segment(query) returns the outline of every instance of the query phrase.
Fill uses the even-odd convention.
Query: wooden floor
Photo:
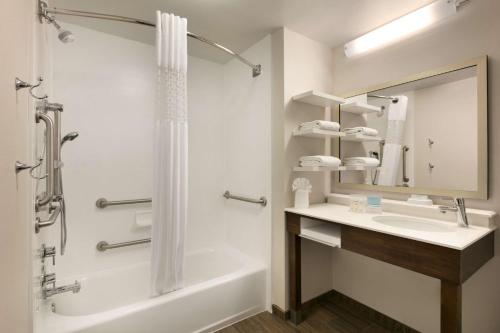
[[[228,327],[217,332],[219,333],[289,333],[301,332],[314,333],[365,333],[369,332],[376,333],[388,333],[388,331],[358,314],[340,307],[328,300],[322,300],[305,311],[306,318],[300,325],[296,326],[288,321],[286,322],[268,312],[264,312]]]

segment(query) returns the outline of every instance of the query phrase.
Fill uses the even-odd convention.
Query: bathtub
[[[232,249],[210,249],[187,254],[185,264],[185,288],[154,298],[149,298],[149,263],[142,263],[122,268],[98,272],[76,277],[81,282],[82,286],[80,293],[57,295],[44,302],[36,315],[35,331],[39,333],[65,333],[74,332],[97,333],[166,333],[211,332],[247,317],[266,310],[266,269],[264,265]],[[73,283],[75,278],[57,282],[59,284]]]

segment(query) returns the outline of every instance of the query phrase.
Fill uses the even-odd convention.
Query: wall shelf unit
[[[358,102],[354,101],[356,102],[348,102],[344,104],[340,105],[340,110],[343,112],[347,112],[357,114],[377,113],[381,113],[382,112],[382,108],[377,106],[370,105],[365,103]]]
[[[330,107],[337,106],[341,104],[345,103],[345,99],[343,98],[328,94],[314,91],[315,90],[311,90],[301,94],[293,96],[292,100],[312,105],[316,106],[325,107]]]
[[[341,132],[337,132],[328,130],[322,130],[317,128],[301,129],[300,128],[293,131],[293,136],[298,136],[314,138],[327,138],[344,137],[345,133]]]
[[[382,138],[378,136],[370,136],[359,133],[355,133],[353,134],[345,134],[342,138],[343,141],[360,142],[378,142],[382,140]]]

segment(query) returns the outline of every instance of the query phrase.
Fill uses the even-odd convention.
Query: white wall
[[[416,186],[427,188],[441,188],[474,191],[478,189],[477,178],[478,173],[477,130],[477,77],[473,77],[416,90],[414,99],[415,103],[415,109],[419,111],[415,116],[415,143],[414,148],[416,152],[415,165]],[[429,138],[435,142],[431,147],[427,143]],[[435,167],[430,171],[427,163],[432,163]]]
[[[441,67],[486,54],[489,56],[489,97],[488,104],[489,120],[489,200],[467,200],[468,207],[500,211],[500,132],[495,129],[500,123],[500,97],[498,93],[500,76],[500,45],[498,41],[500,3],[496,0],[470,1],[455,17],[440,25],[413,38],[356,59],[348,59],[344,56],[342,47],[334,49],[334,68],[333,75],[335,92],[342,93],[394,80],[427,70]],[[334,257],[334,288],[420,331],[427,332],[439,332],[439,282],[405,270],[344,251],[340,251]],[[500,331],[500,319],[497,312],[500,307],[500,263],[498,245],[497,255],[463,284],[463,332],[473,332],[492,333]],[[387,197],[406,199],[406,197],[392,194]],[[498,244],[498,232],[496,238]]]
[[[284,214],[284,208],[292,206],[293,202],[292,181],[297,177],[306,177],[311,181],[313,188],[311,196],[311,203],[324,201],[325,179],[323,174],[293,172],[292,168],[298,165],[298,161],[301,156],[307,155],[324,154],[324,143],[315,139],[293,137],[292,132],[301,122],[324,118],[324,109],[301,103],[291,101],[292,96],[312,89],[325,92],[331,93],[333,88],[332,73],[333,67],[331,50],[327,46],[285,28],[273,33],[273,40],[277,45],[273,46],[281,57],[283,68],[282,79],[275,78],[274,90],[273,94],[283,91],[281,97],[276,96],[272,112],[277,114],[273,120],[273,147],[275,151],[282,149],[281,153],[273,154],[273,191],[276,195],[284,197],[274,202],[273,211],[273,265],[272,302],[282,309],[287,309],[288,303],[286,237]],[[331,289],[331,274],[325,273],[331,265],[331,249],[313,242],[304,241],[302,252],[304,271],[309,273],[303,275],[303,302]],[[276,63],[280,64],[280,59],[276,59]],[[280,71],[276,71],[277,75],[281,75]],[[284,159],[284,165],[279,159]]]
[[[0,6],[0,43],[2,47],[0,65],[0,99],[2,103],[0,127],[0,258],[2,273],[0,280],[0,332],[20,332],[24,333],[32,331],[31,290],[31,262],[32,256],[30,240],[33,230],[32,226],[31,201],[32,196],[28,171],[16,174],[14,168],[15,160],[31,163],[30,145],[31,135],[34,121],[32,116],[33,100],[29,95],[27,89],[16,91],[14,87],[14,78],[18,77],[28,82],[33,82],[33,30],[35,25],[35,5],[34,1],[21,0],[17,1],[1,1]]]
[[[251,70],[234,59],[224,66],[224,163],[224,177],[225,188],[232,193],[255,198],[263,196],[270,197],[270,142],[270,37],[266,37],[244,53],[244,56],[263,66],[264,70],[258,78],[252,78]],[[251,255],[269,261],[269,233],[270,208],[233,200],[225,200],[224,218],[227,224],[227,236],[230,244]]]
[[[226,237],[230,245],[270,266],[271,254],[271,208],[272,204],[271,195],[271,79],[272,70],[271,65],[271,37],[267,36],[247,50],[242,55],[253,62],[262,65],[263,70],[260,76],[253,78],[249,67],[236,60],[232,60],[223,66],[224,82],[223,104],[224,114],[223,124],[224,128],[223,133],[224,166],[223,171],[225,189],[235,194],[256,198],[264,196],[270,201],[266,207],[233,200],[226,200],[224,204],[224,219],[226,226]],[[269,288],[269,274],[267,288]]]

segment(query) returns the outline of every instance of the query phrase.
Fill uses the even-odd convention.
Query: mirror
[[[487,174],[486,73],[486,57],[462,64],[420,74],[411,78],[365,90],[348,96],[346,105],[341,105],[339,109],[339,119],[346,136],[341,138],[337,146],[337,153],[348,167],[346,171],[339,172],[336,185],[345,188],[351,188],[397,192],[458,196],[473,198],[487,198]]]

